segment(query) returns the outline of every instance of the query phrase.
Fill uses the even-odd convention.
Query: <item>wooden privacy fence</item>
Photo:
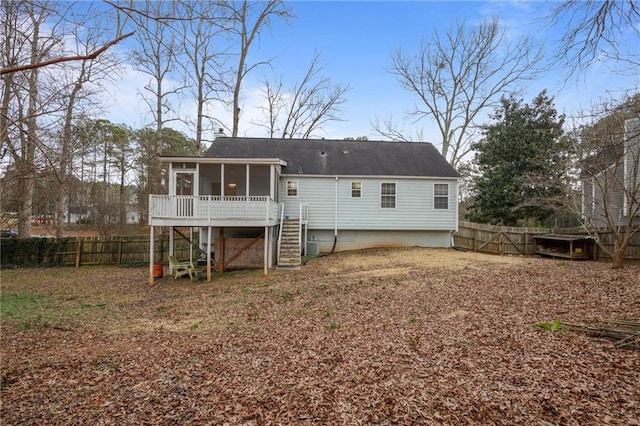
[[[472,251],[486,253],[504,255],[534,255],[536,250],[536,242],[534,238],[548,233],[563,234],[586,234],[582,229],[554,229],[515,227],[500,226],[460,221],[458,231],[454,235],[454,243],[456,247]],[[640,232],[635,235],[625,253],[625,259],[640,259]],[[601,241],[608,249],[613,250],[613,231],[599,231]],[[599,258],[605,258],[606,254],[599,249]]]
[[[535,242],[533,237],[537,235],[542,235],[552,231],[548,229],[513,227],[490,225],[460,221],[459,226],[459,230],[454,235],[454,243],[456,247],[467,249],[472,251],[479,252],[503,255],[532,255],[535,251]]]
[[[149,264],[150,248],[149,236],[111,236],[109,237],[84,237],[56,239],[52,238],[2,239],[0,254],[0,263],[2,267],[19,266],[66,266],[109,265],[128,266]],[[154,262],[168,262],[169,244],[169,234],[156,236],[154,244]],[[174,243],[174,254],[179,259],[188,259],[193,247],[184,239],[176,237]]]

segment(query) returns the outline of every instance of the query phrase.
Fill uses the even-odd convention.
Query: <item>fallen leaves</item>
[[[52,303],[38,307],[49,323],[37,322],[38,310],[28,319],[35,326],[22,330],[22,317],[2,317],[2,424],[134,423],[295,424],[517,424],[637,424],[640,417],[640,358],[637,351],[616,348],[612,342],[579,333],[551,333],[533,325],[537,322],[557,318],[577,323],[582,319],[639,318],[640,312],[639,266],[613,270],[606,264],[591,262],[557,264],[553,259],[501,258],[442,250],[396,249],[339,254],[311,261],[298,272],[273,272],[266,278],[257,273],[236,272],[215,277],[212,283],[166,279],[151,288],[146,284],[146,269],[79,269],[3,271],[3,292],[25,292],[48,295]],[[77,309],[79,302],[101,309]]]

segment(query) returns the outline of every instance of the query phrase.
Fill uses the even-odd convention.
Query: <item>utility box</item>
[[[307,244],[307,251],[306,255],[319,255],[319,243],[316,241],[308,241]]]

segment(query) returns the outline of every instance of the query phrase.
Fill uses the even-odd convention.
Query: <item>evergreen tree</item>
[[[557,113],[552,101],[543,90],[530,104],[524,104],[522,100],[513,96],[501,98],[501,104],[491,118],[496,122],[483,127],[483,139],[473,147],[477,152],[475,163],[479,174],[472,183],[473,200],[467,216],[470,220],[483,223],[513,226],[520,222],[533,220],[542,221],[552,216],[554,211],[553,206],[544,200],[551,200],[564,192],[565,188],[561,177],[566,169],[567,145],[563,130],[564,116]]]

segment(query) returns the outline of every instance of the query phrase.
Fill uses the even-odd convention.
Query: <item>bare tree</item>
[[[569,181],[573,182],[565,196],[559,201],[564,210],[580,218],[582,226],[596,241],[603,252],[612,259],[615,266],[621,265],[627,248],[635,235],[640,232],[640,94],[626,98],[623,102],[603,102],[593,108],[586,116],[593,120],[590,124],[581,126],[574,131],[576,160],[572,169],[566,171]],[[547,200],[548,204],[557,200]]]
[[[423,40],[417,54],[407,54],[400,48],[393,53],[390,72],[396,76],[401,86],[417,96],[416,105],[408,113],[416,122],[429,117],[436,122],[441,135],[441,153],[455,167],[470,150],[477,119],[482,111],[495,105],[506,91],[516,91],[515,84],[532,78],[535,74],[535,67],[541,57],[541,51],[533,45],[529,38],[523,38],[514,43],[500,30],[497,19],[480,23],[477,27],[468,28],[463,21],[444,33],[435,32],[430,42]]]
[[[117,70],[118,62],[112,55],[105,53],[93,59],[79,59],[56,71],[60,85],[58,100],[60,105],[62,129],[59,133],[60,141],[51,157],[57,159],[57,164],[51,164],[52,168],[56,170],[59,183],[56,191],[56,237],[62,237],[64,221],[70,191],[69,178],[71,177],[75,138],[74,131],[74,120],[85,109],[96,107],[95,96],[99,93],[102,80],[108,79],[112,71]],[[69,13],[67,19],[73,21],[69,33],[65,36],[71,46],[70,50],[75,52],[77,57],[84,57],[86,52],[90,52],[103,43],[104,29],[96,25],[86,25],[89,19],[95,20],[99,18],[102,23],[111,21],[105,13],[100,16]]]
[[[611,60],[618,62],[627,62],[631,66],[627,71],[637,74],[637,67],[640,63],[640,52],[637,47],[640,42],[640,6],[636,0],[601,1],[591,0],[569,0],[560,3],[552,9],[546,20],[549,27],[562,26],[564,31],[556,56],[557,60],[563,62],[572,73],[576,70],[583,70],[595,62]]]
[[[140,27],[136,35],[138,47],[133,53],[133,58],[136,69],[148,75],[150,79],[140,94],[143,100],[147,105],[152,116],[156,136],[150,151],[154,153],[149,159],[146,187],[146,194],[159,193],[162,187],[162,173],[158,155],[162,155],[163,139],[162,132],[167,123],[178,119],[169,115],[173,110],[173,103],[184,88],[177,69],[176,59],[179,53],[180,45],[179,30],[174,21],[160,19],[165,16],[174,16],[177,20],[181,17],[184,10],[178,3],[147,0],[136,9],[143,18],[136,24]],[[145,206],[147,197],[143,196],[140,201]]]
[[[246,76],[254,69],[261,65],[269,64],[269,60],[255,62],[251,64],[247,63],[248,54],[252,45],[263,29],[268,27],[273,19],[282,19],[287,20],[293,16],[289,5],[282,0],[270,0],[263,2],[252,2],[248,0],[242,0],[241,4],[229,3],[233,10],[234,28],[233,32],[238,38],[238,62],[235,68],[235,80],[233,84],[232,105],[233,112],[232,136],[237,137],[239,129],[240,111],[240,100],[242,85]]]
[[[33,213],[33,198],[37,167],[37,158],[36,153],[43,145],[37,118],[43,114],[42,108],[49,103],[42,98],[40,67],[32,67],[20,73],[6,73],[2,75],[4,87],[0,118],[1,152],[8,151],[16,167],[18,203],[18,238],[28,238],[31,234],[31,217]],[[2,63],[12,67],[22,63],[37,64],[47,60],[52,50],[57,44],[57,39],[53,36],[54,26],[45,30],[45,21],[53,15],[48,3],[41,3],[10,1],[1,3],[2,13],[2,28],[4,41],[2,55]]]
[[[328,122],[342,120],[339,116],[340,106],[346,102],[344,96],[350,86],[339,83],[332,83],[331,79],[322,75],[323,68],[319,63],[320,54],[315,54],[302,80],[294,85],[290,90],[285,90],[281,77],[277,82],[273,83],[266,81],[263,90],[263,95],[268,105],[262,109],[267,117],[267,122],[260,125],[269,131],[270,137],[275,137],[277,132],[281,138],[309,138],[315,131],[322,130],[324,125]]]
[[[378,116],[371,124],[372,130],[384,138],[395,141],[406,142],[424,141],[424,134],[422,130],[418,130],[415,134],[408,133],[402,128],[400,128],[394,120],[392,115],[391,115],[381,120]]]
[[[179,62],[184,69],[184,75],[187,81],[186,88],[190,98],[195,99],[196,109],[195,123],[191,120],[186,120],[187,124],[195,125],[196,140],[198,149],[202,146],[205,129],[205,120],[209,121],[208,130],[213,130],[223,126],[221,122],[206,113],[205,108],[211,101],[223,101],[223,94],[230,90],[228,83],[226,61],[228,57],[226,47],[222,46],[223,36],[228,29],[230,18],[226,15],[229,10],[216,2],[204,2],[188,0],[182,4],[189,11],[185,14],[194,18],[182,21],[182,52],[185,60]]]
[[[267,129],[269,133],[269,137],[272,138],[276,137],[276,133],[280,131],[279,124],[281,114],[285,107],[284,92],[283,94],[284,84],[281,76],[278,81],[272,81],[265,80],[264,85],[261,90],[263,96],[267,103],[267,105],[261,108],[266,118],[266,123],[254,123]]]

